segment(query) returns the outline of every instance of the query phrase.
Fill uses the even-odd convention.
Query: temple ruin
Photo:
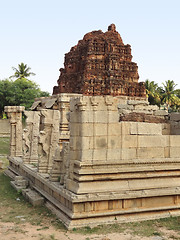
[[[145,97],[145,88],[143,83],[138,83],[139,76],[138,73],[138,68],[136,63],[132,62],[131,47],[130,45],[124,45],[120,35],[116,30],[115,24],[111,24],[108,28],[108,31],[104,33],[100,30],[91,32],[86,34],[83,39],[79,41],[77,45],[71,48],[70,52],[65,55],[64,68],[60,68],[60,76],[58,80],[58,86],[55,86],[53,90],[53,94],[66,93],[76,93],[86,95],[108,95],[117,96],[121,95],[130,96]]]
[[[64,69],[60,69],[60,77],[51,97],[35,99],[30,111],[26,111],[20,106],[8,106],[4,108],[10,120],[11,130],[9,165],[6,174],[13,179],[12,184],[17,190],[22,189],[23,194],[33,205],[44,204],[58,216],[67,228],[71,229],[75,227],[94,226],[101,224],[118,223],[126,221],[136,221],[180,215],[180,114],[174,113],[170,114],[165,110],[160,110],[156,105],[149,105],[145,92],[144,83],[138,83],[138,71],[137,64],[132,62],[131,47],[124,44],[114,24],[110,24],[107,32],[96,31],[86,34],[82,40],[65,55]],[[22,129],[22,113],[26,115],[26,128]]]

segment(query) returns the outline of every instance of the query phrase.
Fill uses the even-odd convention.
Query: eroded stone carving
[[[23,139],[24,145],[23,143],[24,149],[23,147],[24,157],[24,161],[27,163],[33,163],[37,164],[38,162],[38,140],[40,124],[40,112],[38,111],[25,111],[24,113],[27,118],[26,121],[26,127],[24,130]]]
[[[40,131],[39,142],[39,155],[40,157],[38,167],[38,171],[42,173],[50,173],[53,164],[53,160],[52,160],[54,156],[56,151],[57,145],[59,142],[59,136],[60,112],[55,110],[41,110],[43,131]]]
[[[25,107],[21,106],[6,106],[4,109],[7,114],[9,119],[10,119],[11,131],[10,148],[10,155],[18,157],[23,156],[22,147],[22,113],[25,109]]]
[[[130,45],[124,45],[120,35],[116,30],[115,24],[112,24],[108,27],[108,31],[104,33],[101,31],[94,31],[86,34],[83,39],[79,41],[77,45],[71,48],[70,52],[65,55],[64,68],[60,68],[60,76],[58,82],[58,86],[54,86],[53,94],[64,93],[78,93],[86,95],[111,95],[116,96],[121,95],[142,97],[146,97],[144,83],[138,83],[139,76],[138,73],[138,68],[136,63],[132,62],[131,47]]]

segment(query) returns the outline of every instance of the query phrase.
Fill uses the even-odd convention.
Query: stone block
[[[134,106],[133,105],[123,104],[118,104],[118,109],[120,110],[121,109],[134,110]]]
[[[108,122],[111,123],[118,123],[119,121],[119,116],[118,111],[109,111],[108,116]]]
[[[102,136],[107,135],[107,131],[108,125],[105,123],[95,123],[94,126],[94,132],[95,136]],[[93,133],[93,129],[90,128],[89,130],[92,134]]]
[[[137,142],[138,138],[137,135],[123,135],[122,138],[122,148],[137,148],[138,144],[138,140]]]
[[[173,158],[179,158],[180,156],[180,147],[170,147],[170,157]]]
[[[175,135],[180,135],[180,122],[176,122],[172,121],[170,123],[170,134]]]
[[[94,202],[85,202],[85,212],[89,212],[94,211]]]
[[[108,201],[102,201],[98,202],[95,202],[94,207],[95,207],[95,211],[99,211],[108,210]]]
[[[122,149],[122,159],[126,160],[127,159],[133,159],[137,158],[136,149],[137,148],[127,148],[125,149],[126,148]]]
[[[70,140],[69,144],[71,144],[69,146],[71,150],[76,150],[76,147],[77,137],[71,137]]]
[[[117,149],[121,148],[121,136],[108,136],[108,149]]]
[[[82,111],[78,113],[80,114],[79,117],[79,122],[82,123],[92,123],[97,120],[94,119],[94,116],[93,111]]]
[[[18,185],[14,182],[16,181],[12,181],[10,182],[11,186],[18,192],[23,190],[21,189],[25,189],[26,187],[27,186]]]
[[[139,104],[144,105],[146,106],[150,104],[149,103],[148,101],[138,100],[128,100],[127,103],[129,105],[141,105]]]
[[[180,135],[170,135],[170,147],[180,147]]]
[[[109,161],[120,160],[122,155],[122,149],[107,149],[107,161]]]
[[[121,123],[117,122],[119,123],[109,123],[108,126],[108,137],[109,135],[114,136],[121,136]]]
[[[154,110],[154,115],[157,116],[167,116],[168,114],[169,113],[165,110],[156,110],[155,112]]]
[[[79,137],[78,139],[77,137],[76,144],[76,149],[79,150],[77,149],[81,150],[80,149],[84,150],[88,150],[93,148],[93,140],[92,142],[93,137]]]
[[[171,121],[180,121],[180,113],[173,113],[169,114],[170,118]]]
[[[164,150],[164,157],[166,158],[170,158],[170,147],[165,147]]]
[[[34,206],[42,206],[44,203],[44,198],[39,194],[35,191],[31,189],[25,189],[21,191],[23,192],[22,193],[25,198]]]
[[[92,161],[93,159],[93,155],[94,151],[92,150],[82,150],[84,151],[80,151],[78,160],[85,161]]]
[[[16,176],[15,179],[14,184],[15,182],[15,185],[22,188],[26,188],[28,185],[28,181],[22,176]]]
[[[77,107],[76,108],[76,103],[74,98],[73,97],[70,101],[70,111],[72,112],[76,111]],[[69,101],[69,100],[68,99],[68,101]]]
[[[105,136],[101,136],[103,137],[95,137],[94,140],[95,146],[94,144],[95,149],[107,149],[108,145],[107,144],[107,137]]]
[[[106,111],[98,111],[93,113],[94,115],[94,123],[108,123],[108,112]]]
[[[85,204],[83,203],[79,203],[77,204],[73,204],[73,212],[78,213],[84,212],[85,210]]]
[[[138,133],[138,122],[130,122],[130,134],[133,135],[137,135]]]
[[[144,114],[149,115],[153,115],[153,111],[152,111],[141,109],[133,111],[138,114]]]
[[[107,150],[103,149],[94,149],[93,154],[93,160],[106,161],[107,156],[107,152],[106,154]]]
[[[169,206],[174,204],[174,201],[173,196],[162,196],[164,197],[158,196],[160,197],[148,198],[143,199],[143,207],[145,208],[160,207]]]
[[[159,109],[160,108],[156,105],[151,105],[147,106],[147,109],[150,110],[154,111]]]
[[[158,136],[143,136],[139,135],[138,138],[138,147],[155,147],[153,148],[162,147],[167,147],[169,144],[169,140],[168,136],[164,135]]]
[[[142,199],[125,199],[124,201],[124,205],[123,203],[125,209],[129,209],[142,207]]]
[[[94,134],[94,124],[92,123],[82,123],[84,124],[80,124],[79,129],[79,135],[81,136],[85,136],[83,137],[88,136],[86,137],[90,136],[93,136]],[[101,128],[99,124],[99,129],[101,133],[103,130],[103,129],[106,125],[105,126],[101,126]]]
[[[138,123],[138,134],[141,135],[162,135],[162,126],[161,124],[151,123],[146,123],[140,122],[142,123]]]
[[[143,148],[138,148],[137,151],[137,158],[145,158],[149,159],[154,158],[164,158],[164,148],[156,147],[158,148],[150,147],[141,147]]]
[[[120,200],[114,200],[112,201],[113,203],[113,209],[122,209],[123,205],[122,207],[122,202],[124,201]]]
[[[162,135],[170,135],[170,124],[169,123],[166,123],[162,124]]]
[[[120,115],[126,115],[131,113],[132,111],[133,110],[123,109],[119,109],[118,112]]]
[[[80,125],[79,123],[70,123],[69,128],[70,132],[70,136],[74,137],[75,136],[79,136],[80,134],[80,129],[79,131]]]
[[[80,115],[79,117],[79,112],[75,111],[76,112],[70,112],[69,116],[71,124],[72,123],[79,123],[79,119]]]
[[[121,126],[121,131],[122,135],[127,135],[131,134],[131,128],[132,124],[135,124],[131,122],[120,122]]]

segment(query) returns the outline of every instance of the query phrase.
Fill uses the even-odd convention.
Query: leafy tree
[[[146,80],[145,83],[146,91],[148,98],[148,102],[149,100],[150,104],[154,104],[159,106],[163,104],[166,104],[167,109],[170,111],[179,111],[180,109],[180,89],[175,89],[177,85],[178,84],[175,84],[173,80],[169,80],[162,84],[163,85],[162,87],[160,86],[159,88],[158,84],[153,81]]]
[[[11,68],[15,71],[14,75],[13,75],[9,78],[15,78],[20,79],[18,78],[22,79],[20,78],[26,78],[32,75],[33,76],[37,74],[34,73],[29,71],[32,69],[26,65],[28,64],[20,63],[22,64],[18,64],[18,68],[13,67]]]
[[[24,78],[18,78],[17,80],[13,81],[8,79],[2,80],[0,80],[0,100],[1,98],[0,105],[0,116],[2,117],[4,106],[11,106],[16,105],[16,106],[20,105],[25,106],[26,109],[29,109],[34,101],[34,98],[39,97],[44,97],[49,96],[48,92],[41,91],[39,87],[35,82],[28,80]]]
[[[148,97],[148,101],[149,101],[151,105],[156,105],[160,106],[161,100],[161,88],[158,87],[158,84],[153,81],[149,81],[148,79],[145,81],[146,93]]]
[[[162,95],[162,103],[165,103],[167,105],[167,109],[169,109],[169,107],[177,105],[177,106],[180,105],[180,100],[178,96],[177,97],[177,93],[180,91],[175,89],[175,86],[176,88],[177,84],[175,84],[173,80],[168,80],[167,82],[166,80],[164,84],[163,82]]]

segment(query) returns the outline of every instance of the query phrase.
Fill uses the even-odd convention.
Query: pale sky
[[[123,40],[124,44],[130,44],[132,49],[133,61],[137,63],[139,68],[140,81],[148,80],[157,82],[159,85],[167,80],[172,80],[180,86],[180,0],[113,0],[109,1],[105,0],[93,0],[87,1],[83,0],[71,0],[67,1],[55,0],[0,0],[0,80],[7,78],[13,74],[12,66],[17,67],[19,63],[25,62],[37,76],[30,78],[39,84],[41,89],[52,93],[53,86],[57,84],[57,80],[59,76],[59,68],[63,67],[65,53],[69,52],[71,47],[77,44],[78,40],[82,39],[87,32],[101,29],[104,33],[110,24],[114,23]]]

